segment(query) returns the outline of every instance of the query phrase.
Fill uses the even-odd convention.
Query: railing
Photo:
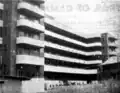
[[[36,29],[37,31],[44,32],[44,30],[45,30],[43,25],[42,25],[38,22],[30,20],[26,18],[19,18],[17,22],[17,26],[23,26],[21,25],[26,26],[27,26],[33,29]]]
[[[36,65],[40,66],[38,65],[44,65],[44,57],[33,56],[29,55],[21,54],[23,55],[17,55],[16,58],[16,64],[25,64]]]
[[[86,55],[91,55],[102,54],[101,51],[90,52],[86,52],[75,49],[63,46],[53,43],[46,41],[45,40],[45,45],[49,47],[50,47],[62,50],[74,53]]]
[[[66,61],[74,63],[78,63],[89,64],[93,64],[102,63],[102,61],[100,60],[94,60],[90,61],[82,60],[74,58],[66,57],[55,54],[47,53],[44,54],[45,58],[48,58],[53,59]]]
[[[74,68],[70,67],[72,68],[68,67],[57,66],[45,65],[44,69],[45,71],[54,72],[68,73],[81,74],[97,74],[97,69],[89,69],[91,70],[84,69],[80,69]]]
[[[45,30],[45,34],[59,39],[64,40],[68,42],[69,42],[82,46],[87,47],[100,46],[101,46],[101,42],[88,44],[75,40],[61,35],[55,33],[48,30]]]
[[[22,37],[18,37],[17,40],[17,44],[22,43],[28,44],[31,45],[38,47],[44,47],[44,41],[33,39],[35,38],[32,38],[21,36]]]
[[[35,16],[37,13],[40,17],[44,17],[44,12],[41,8],[36,5],[33,5],[25,1],[23,1],[18,4],[18,9],[24,8],[34,12],[35,14],[36,12]]]
[[[27,55],[36,56],[40,57],[40,53],[39,49],[35,50],[31,49],[17,48],[17,54],[20,55]]]

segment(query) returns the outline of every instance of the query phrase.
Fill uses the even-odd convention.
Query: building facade
[[[102,41],[102,45],[103,49],[102,48],[102,53],[103,59],[102,57],[103,65],[102,63],[103,68],[103,72],[102,70],[103,76],[102,75],[103,79],[114,78],[114,79],[118,79],[120,76],[119,70],[120,72],[119,65],[120,64],[119,61],[120,63],[119,58],[119,52],[120,54],[119,45],[119,39],[120,38],[116,37],[115,33],[104,33],[101,35],[102,39],[101,37]]]
[[[0,60],[1,67],[0,72],[0,78],[5,81],[3,85],[4,85],[4,89],[6,88],[5,93],[16,93],[16,91],[19,93],[23,92],[24,93],[29,93],[44,92],[44,88],[47,87],[47,89],[60,85],[67,83],[84,84],[97,80],[97,66],[102,63],[102,50],[101,35],[88,38],[75,34],[74,30],[52,19],[45,15],[44,10],[44,0],[0,0],[0,46],[1,50],[0,55],[1,55]],[[16,87],[16,90],[12,89],[12,88]],[[8,88],[6,87],[10,87],[10,89]]]
[[[1,31],[1,42],[2,46],[1,51],[2,51],[1,76],[5,81],[7,79],[5,78],[9,78],[14,81],[14,79],[18,79],[16,80],[19,81],[19,84],[17,83],[20,90],[17,90],[21,93],[21,92],[25,93],[29,93],[44,92],[44,30],[45,32],[44,23],[44,1],[42,0],[4,0],[0,2],[1,19],[0,23]],[[15,93],[17,92],[13,91],[15,89],[11,89],[7,90],[6,88],[5,93]],[[7,86],[6,82],[5,82],[6,86],[4,87],[8,87]]]
[[[48,86],[52,85],[53,82],[56,86],[58,83],[63,81],[73,82],[77,84],[88,83],[88,82],[97,80],[97,68],[98,64],[102,63],[102,53],[101,49],[102,47],[101,40],[101,35],[97,36],[89,38],[88,38],[75,34],[73,29],[70,28],[52,19],[45,17],[45,55],[44,53],[45,61],[45,67],[44,71],[45,77],[45,82]]]

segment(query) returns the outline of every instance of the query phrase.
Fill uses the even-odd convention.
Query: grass
[[[53,89],[47,91],[47,93],[120,93],[120,81],[114,80],[110,79],[112,80],[106,80],[105,82],[105,80],[98,84],[93,84],[79,85],[64,86],[60,86]]]

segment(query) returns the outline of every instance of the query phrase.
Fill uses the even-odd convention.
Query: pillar
[[[16,31],[17,15],[17,6],[18,0],[4,0],[4,5],[3,20],[4,21],[3,28],[3,45],[5,46],[6,50],[5,52],[4,50],[3,57],[3,64],[4,62],[3,66],[4,65],[3,69],[4,75],[13,76],[15,76],[16,72],[15,68],[16,66]]]

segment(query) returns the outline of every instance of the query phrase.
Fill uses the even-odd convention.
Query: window
[[[20,31],[19,32],[19,36],[24,36],[25,35],[24,32]]]
[[[3,18],[3,13],[4,12],[0,11],[0,20],[4,19]]]
[[[26,48],[17,48],[17,54],[26,54],[26,55],[40,56],[40,50],[38,49],[27,48],[27,47]],[[24,46],[25,47],[25,46]]]
[[[37,50],[33,50],[33,55],[38,56],[39,54]]]
[[[25,54],[29,55],[30,53],[29,49],[24,49],[24,54]]]
[[[22,77],[23,75],[23,71],[19,69],[17,71],[17,76]]]
[[[2,34],[2,28],[0,28],[0,37],[4,36]]]
[[[42,25],[44,25],[44,18],[40,19],[39,23]]]
[[[21,48],[17,48],[17,54],[22,54],[24,50]]]
[[[34,33],[33,38],[39,40],[39,35],[35,34]]]
[[[24,32],[24,36],[29,37],[29,33],[28,32]]]

